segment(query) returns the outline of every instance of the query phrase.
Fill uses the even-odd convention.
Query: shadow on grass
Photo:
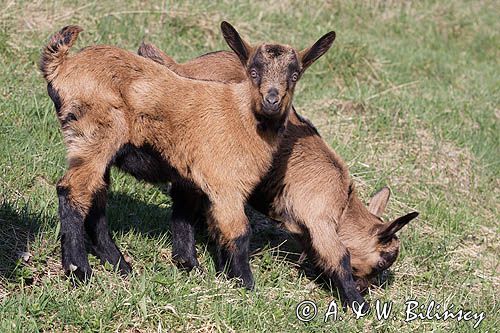
[[[160,205],[146,203],[125,193],[115,192],[110,194],[107,210],[108,222],[111,232],[124,233],[132,231],[153,237],[162,237],[167,236],[168,241],[171,239],[170,228],[170,223],[171,207],[165,208]],[[252,226],[252,237],[250,245],[250,250],[253,255],[258,255],[259,252],[268,249],[273,249],[272,253],[277,259],[286,261],[296,265],[299,261],[301,250],[299,243],[294,240],[293,237],[283,230],[277,227],[276,223],[250,208],[247,208],[246,211]],[[215,245],[208,234],[206,224],[200,220],[196,227],[196,243],[206,245],[215,261]]]
[[[40,226],[35,218],[31,217],[27,210],[20,211],[16,209],[10,204],[3,201],[0,205],[0,277],[7,279],[12,279],[17,267],[22,264],[23,260],[29,260],[30,252],[30,244],[34,241],[36,234],[40,231]]]
[[[301,259],[302,248],[299,241],[282,229],[273,221],[252,209],[247,207],[246,212],[252,227],[252,238],[250,244],[250,251],[253,256],[259,256],[261,252],[271,250],[271,254],[276,260],[288,263],[292,266],[297,267],[309,280],[314,281],[321,287],[336,294],[335,289],[329,280],[323,278],[310,261]],[[164,208],[158,205],[146,203],[127,194],[116,192],[110,195],[107,212],[111,232],[125,233],[132,230],[153,237],[161,237],[166,236],[170,241],[170,217],[171,211],[170,207]],[[204,223],[197,223],[196,244],[204,244],[215,262],[216,252],[215,246],[208,234]],[[374,285],[384,287],[390,285],[393,279],[390,272],[384,276],[371,280]]]
[[[156,204],[152,204],[146,203],[128,194],[119,192],[111,192],[108,200],[106,213],[109,227],[112,232],[126,233],[132,231],[145,235],[154,237],[167,235],[170,240],[170,219],[171,211],[170,207],[164,208]]]
[[[166,237],[170,240],[170,221],[171,209],[160,205],[146,203],[126,193],[112,192],[109,198],[107,212],[109,228],[112,232],[125,233],[132,231],[152,237]],[[279,228],[276,223],[248,207],[246,211],[251,222],[253,234],[250,246],[250,250],[253,256],[259,256],[261,252],[271,250],[271,254],[276,260],[289,263],[304,273],[307,278],[315,282],[323,288],[336,294],[330,281],[323,279],[310,261],[301,259],[302,249],[300,243],[285,231]],[[40,223],[25,210],[20,211],[7,203],[1,203],[0,208],[0,277],[11,280],[15,277],[16,268],[23,264],[23,256],[31,256],[30,245],[40,230]],[[197,243],[206,245],[214,261],[216,260],[215,247],[203,223],[198,224],[196,239]],[[376,285],[389,286],[392,282],[393,276],[390,272],[387,276],[378,279]]]

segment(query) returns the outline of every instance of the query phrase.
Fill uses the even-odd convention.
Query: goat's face
[[[384,223],[380,217],[385,209],[390,196],[390,191],[386,186],[383,189],[376,193],[370,201],[368,212],[359,215],[355,214],[349,219],[343,222],[352,226],[357,225],[362,225],[364,226],[360,231],[347,241],[345,245],[349,248],[351,256],[351,264],[353,269],[353,273],[358,279],[358,285],[361,285],[360,290],[372,283],[370,282],[391,267],[396,260],[399,254],[400,242],[396,234],[400,230],[413,219],[418,216],[418,212],[413,212],[400,217],[389,223]],[[365,221],[354,221],[362,217]],[[361,240],[364,244],[359,244]]]
[[[296,51],[290,47],[281,45],[264,44],[256,48],[248,62],[247,67],[247,73],[250,78],[257,97],[260,102],[258,107],[264,115],[271,117],[278,116],[282,114],[290,107],[295,85],[300,76],[301,68],[298,55]]]
[[[232,26],[226,22],[222,22],[221,27],[225,40],[239,58],[245,68],[248,77],[252,85],[252,96],[256,112],[268,118],[280,118],[287,113],[291,105],[295,86],[305,69],[323,55],[331,46],[335,38],[335,33],[331,32],[323,36],[311,47],[299,52],[287,45],[271,44],[264,44],[253,47],[243,40]]]

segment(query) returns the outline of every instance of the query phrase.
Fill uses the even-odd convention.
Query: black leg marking
[[[359,309],[363,304],[363,313],[369,310],[369,306],[367,302],[366,303],[358,290],[357,290],[353,275],[349,252],[347,251],[340,259],[339,264],[335,267],[331,267],[328,269],[317,264],[315,265],[317,270],[322,271],[321,276],[324,281],[331,286],[333,284],[338,288],[343,308],[346,309],[346,306],[353,308],[353,302],[357,302],[359,304],[354,308]],[[313,245],[309,231],[304,227],[302,236],[300,237],[300,241],[308,257],[312,259],[320,257],[317,250],[313,248]],[[333,256],[337,254],[331,252],[329,255]]]
[[[104,188],[94,195],[92,205],[85,221],[85,229],[91,241],[93,253],[100,259],[102,264],[108,262],[119,269],[121,274],[125,275],[131,272],[131,267],[125,260],[112,238],[108,228],[106,215],[107,189],[108,188]],[[109,169],[106,173],[104,178],[107,185],[106,187],[109,185]]]
[[[61,227],[60,235],[61,239],[62,263],[64,271],[68,275],[74,274],[79,280],[84,281],[91,277],[92,272],[89,264],[85,247],[85,240],[84,219],[81,213],[74,208],[69,200],[69,190],[61,186],[57,186],[57,190],[59,201],[59,212]]]
[[[339,267],[334,271],[327,275],[334,283],[338,287],[343,307],[349,306],[349,307],[353,308],[353,302],[357,302],[356,308],[360,308],[360,307],[364,302],[363,308],[363,312],[369,311],[369,306],[368,304],[361,295],[357,288],[353,277],[349,254],[345,254],[342,258]]]
[[[217,266],[218,271],[226,271],[229,278],[240,278],[244,287],[250,290],[254,290],[254,281],[249,262],[249,246],[251,233],[251,229],[249,228],[246,234],[240,237],[233,242],[233,246],[231,248],[222,246],[218,243],[217,252],[218,261]]]
[[[181,184],[173,183],[170,195],[173,201],[173,206],[171,219],[172,247],[172,255],[174,260],[180,268],[190,271],[195,267],[199,266],[195,245],[195,226],[199,218],[202,214],[202,204],[203,198],[201,194],[197,193],[195,189],[187,188]]]

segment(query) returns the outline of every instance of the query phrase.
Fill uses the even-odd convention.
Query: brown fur
[[[262,101],[259,92],[260,84],[249,80],[231,84],[205,80],[194,80],[176,74],[163,65],[132,53],[112,46],[91,46],[69,57],[68,50],[82,29],[71,25],[54,35],[43,52],[40,67],[48,83],[49,92],[56,106],[68,153],[69,169],[58,183],[63,249],[63,265],[66,271],[73,271],[72,267],[82,268],[84,278],[90,271],[86,258],[80,258],[81,246],[80,228],[70,226],[68,221],[80,225],[91,209],[96,195],[106,188],[105,176],[111,165],[123,158],[123,149],[130,147],[137,152],[147,146],[162,164],[160,180],[186,183],[202,192],[209,201],[208,223],[211,233],[217,236],[218,243],[228,251],[236,251],[235,243],[238,239],[248,237],[249,229],[244,210],[245,201],[267,171],[280,141],[281,133],[286,124],[293,94],[293,84],[280,91],[283,97],[278,109],[269,110]],[[223,21],[223,28],[227,35],[228,43],[236,43],[235,50],[243,63],[264,52],[258,47],[253,48],[242,42],[233,27]],[[298,53],[289,46],[280,46],[286,55],[268,60],[262,78],[267,80],[270,71],[284,67],[293,62],[299,72],[303,70]],[[330,37],[328,46],[320,51],[316,49],[303,56],[305,60],[313,54],[326,52],[334,39]],[[248,279],[244,282],[248,288],[254,284],[246,261]],[[286,85],[286,81],[272,82],[279,87]],[[233,276],[239,276],[240,268],[236,267]]]
[[[206,74],[202,79],[231,83],[238,83],[242,81],[242,77],[246,79],[246,72],[240,61],[233,52],[227,51],[220,51],[206,54],[192,60],[188,63],[179,63],[163,52],[159,53],[157,48],[153,45],[146,43],[142,43],[140,49],[140,55],[149,58],[170,68],[175,70],[176,73],[182,76],[190,78],[199,78],[195,70],[207,63],[224,61],[225,65],[223,66],[213,66],[205,69]]]
[[[383,222],[380,218],[388,201],[390,193],[389,188],[384,188],[373,197],[368,208],[360,201],[354,189],[345,163],[322,139],[312,124],[293,111],[290,115],[289,121],[271,170],[251,197],[251,204],[274,219],[281,221],[284,227],[295,234],[307,235],[314,253],[317,265],[326,271],[336,270],[340,265],[339,259],[345,254],[349,253],[354,275],[360,279],[359,285],[365,285],[370,277],[390,267],[396,259],[399,252],[399,241],[394,233],[388,240],[380,241],[379,234],[391,225]],[[139,49],[139,54],[156,59],[181,75],[205,79],[236,82],[246,80],[246,76],[235,63],[237,59],[233,53],[225,51],[214,52],[183,63],[178,63],[151,44],[143,43]]]

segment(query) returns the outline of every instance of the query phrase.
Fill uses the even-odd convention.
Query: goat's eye
[[[293,74],[291,78],[292,82],[296,82],[298,80],[299,76],[300,75],[296,72],[294,73]]]
[[[250,76],[254,79],[256,79],[258,76],[258,74],[256,70],[254,69],[253,68],[250,72]]]

